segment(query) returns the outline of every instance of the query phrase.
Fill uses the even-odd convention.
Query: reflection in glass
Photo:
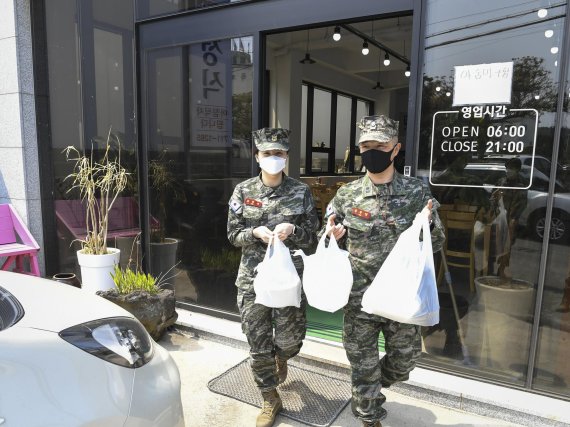
[[[53,236],[57,246],[58,260],[57,265],[47,265],[47,269],[56,272],[73,272],[80,277],[76,254],[80,246],[79,239],[85,238],[85,206],[76,191],[70,191],[71,181],[66,179],[73,165],[65,161],[63,149],[71,145],[90,156],[92,152],[95,159],[102,155],[104,144],[109,135],[114,155],[121,146],[121,163],[132,173],[127,188],[120,196],[109,215],[109,231],[108,246],[121,248],[121,265],[126,266],[131,246],[124,240],[132,241],[140,231],[138,202],[136,198],[136,147],[134,137],[134,86],[132,57],[133,47],[133,2],[129,1],[119,4],[105,0],[96,2],[83,2],[79,8],[78,3],[71,1],[49,2],[45,3],[47,56],[49,83],[49,126],[52,150],[51,154],[54,185],[53,191],[57,236]]]
[[[178,300],[233,312],[237,311],[235,280],[240,257],[239,250],[230,246],[226,238],[227,203],[233,189],[238,182],[251,176],[252,152],[251,141],[253,70],[250,37],[210,41],[150,52],[147,66],[148,80],[148,139],[150,211],[151,215],[151,272],[173,276],[172,281]]]
[[[570,203],[570,93],[566,92],[564,97],[559,149],[556,167],[556,178],[553,210],[550,219],[550,234],[545,282],[540,321],[538,352],[534,372],[533,385],[537,389],[569,395],[570,369],[567,359],[570,351]],[[545,215],[536,216],[534,235],[544,236]],[[541,162],[535,162],[535,167],[541,170],[546,176],[550,176],[551,162],[545,159]],[[537,194],[544,194],[549,188],[544,188]],[[565,80],[570,81],[570,67]]]
[[[427,30],[420,133],[418,176],[431,183],[434,196],[442,205],[439,211],[447,231],[446,252],[452,280],[451,286],[440,281],[440,324],[424,330],[425,358],[435,365],[460,367],[474,374],[524,385],[527,373],[531,333],[541,253],[541,236],[535,232],[543,227],[553,143],[553,134],[559,78],[557,64],[560,53],[552,54],[551,47],[559,46],[564,17],[564,5],[552,6],[546,0],[528,3],[487,1],[458,4],[452,1],[429,1],[428,5]],[[477,64],[499,64],[508,62],[513,61],[510,103],[492,106],[505,110],[505,115],[486,110],[489,105],[469,104],[453,105],[458,78],[491,79],[502,74],[489,75],[490,66],[477,68]],[[453,72],[457,66],[465,66],[476,74],[459,76]],[[535,12],[540,5],[547,9],[549,19],[543,21]],[[514,109],[538,110],[538,124],[533,123],[532,115]],[[465,254],[466,268],[450,265],[461,261],[456,254]],[[439,139],[432,135],[443,135],[445,126],[457,131]],[[490,92],[467,94],[473,98],[497,95]],[[468,225],[458,230],[460,212]],[[544,36],[546,30],[555,30],[550,38]],[[547,279],[545,293],[552,286]],[[445,140],[451,149],[443,150]],[[481,136],[471,129],[480,129]]]

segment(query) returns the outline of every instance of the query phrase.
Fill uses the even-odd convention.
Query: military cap
[[[363,142],[372,140],[380,142],[385,142],[389,141],[393,138],[398,136],[399,122],[391,119],[383,115],[374,115],[372,116],[364,116],[357,124],[360,130],[359,144]]]
[[[289,142],[288,138],[290,133],[289,129],[275,128],[263,128],[252,132],[255,145],[259,151],[278,150],[282,150],[289,151]]]

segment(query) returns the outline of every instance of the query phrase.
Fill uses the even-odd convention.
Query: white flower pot
[[[512,279],[507,287],[496,285],[502,282],[498,276],[482,276],[475,279],[476,290],[483,309],[481,320],[481,326],[483,334],[480,350],[481,364],[517,378],[523,379],[526,374],[529,351],[529,345],[532,327],[535,296],[536,290],[531,282],[518,279]]]
[[[84,254],[81,250],[77,251],[78,262],[81,268],[82,289],[92,293],[102,290],[107,290],[115,288],[111,274],[114,270],[114,266],[119,263],[120,257],[120,250],[115,248],[108,248],[108,254],[100,255]]]

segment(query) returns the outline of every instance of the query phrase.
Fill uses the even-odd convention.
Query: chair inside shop
[[[476,274],[487,274],[487,262],[482,262],[483,266],[477,272],[475,262],[476,242],[482,241],[482,259],[485,260],[489,253],[489,246],[491,230],[490,226],[477,221],[477,207],[468,205],[442,205],[438,210],[439,215],[445,228],[446,239],[443,246],[443,250],[446,257],[448,266],[469,270],[469,285],[471,293],[475,291],[474,279]],[[437,282],[440,283],[443,275],[443,259],[440,264]]]
[[[326,209],[329,203],[336,194],[337,187],[335,186],[334,188],[323,184],[312,184],[311,189],[312,193],[319,218],[323,221],[326,213]]]

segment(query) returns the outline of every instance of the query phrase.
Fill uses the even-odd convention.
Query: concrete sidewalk
[[[182,381],[182,396],[186,426],[191,427],[233,426],[241,427],[254,426],[259,409],[252,406],[227,397],[210,392],[206,385],[209,381],[246,358],[248,354],[246,346],[219,342],[213,336],[179,326],[176,330],[169,332],[159,343],[169,350],[180,370]],[[507,426],[530,425],[503,421],[450,408],[424,401],[388,389],[384,391],[387,397],[385,407],[388,411],[388,417],[381,423],[385,427],[400,427],[405,426],[416,427],[442,425],[459,427],[476,426]],[[348,405],[331,425],[335,427],[357,427],[362,425],[354,418]],[[279,415],[274,426],[289,427],[300,427],[305,425]]]

